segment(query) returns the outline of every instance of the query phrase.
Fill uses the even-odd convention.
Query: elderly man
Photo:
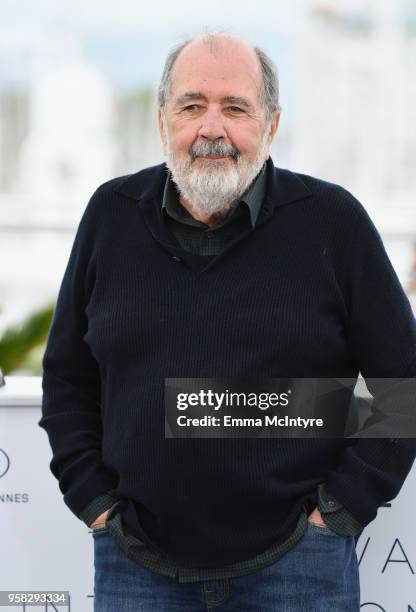
[[[96,612],[144,610],[194,612],[215,608],[232,611],[354,611],[359,609],[359,579],[355,546],[358,535],[376,516],[378,507],[398,494],[416,456],[413,439],[167,439],[164,434],[164,378],[358,377],[415,377],[416,327],[410,306],[384,250],[380,237],[361,204],[343,188],[319,179],[275,167],[268,153],[280,119],[276,68],[264,52],[229,34],[202,35],[173,49],[167,59],[159,90],[158,122],[168,162],[104,184],[93,194],[81,221],[62,283],[44,357],[43,412],[39,425],[47,431],[53,452],[51,467],[70,510],[94,530]],[[369,387],[377,394],[374,378]]]

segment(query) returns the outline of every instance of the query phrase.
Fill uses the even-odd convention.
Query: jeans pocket
[[[106,523],[102,525],[98,525],[97,527],[91,527],[92,533],[92,535],[96,535],[101,533],[105,533],[108,532],[108,527]]]
[[[313,533],[320,533],[332,536],[343,537],[345,537],[337,533],[327,526],[320,525],[316,523],[314,523],[308,520],[308,529]]]

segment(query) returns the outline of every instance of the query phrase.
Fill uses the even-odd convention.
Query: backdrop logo
[[[4,450],[0,448],[0,478],[6,474],[10,466],[10,462],[9,458],[7,454]]]

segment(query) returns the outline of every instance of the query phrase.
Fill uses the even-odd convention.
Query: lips
[[[222,159],[226,159],[230,158],[230,155],[224,156],[218,156],[212,155],[210,156],[197,156],[205,159],[213,159],[217,160]]]

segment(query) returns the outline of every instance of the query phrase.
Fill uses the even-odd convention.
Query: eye
[[[242,113],[245,111],[241,108],[236,106],[231,106],[227,109],[234,113]]]
[[[201,107],[202,106],[195,104],[194,104],[186,106],[183,110],[185,111],[192,112],[200,109]]]

